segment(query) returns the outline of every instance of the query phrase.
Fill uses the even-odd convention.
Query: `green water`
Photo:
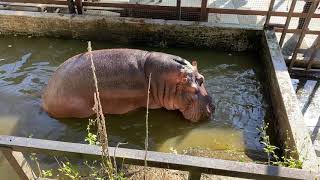
[[[261,125],[263,120],[269,118],[269,110],[267,102],[264,96],[262,79],[263,75],[261,64],[258,54],[219,52],[211,50],[206,50],[179,48],[161,48],[141,47],[116,44],[111,44],[107,42],[93,42],[93,49],[128,47],[165,52],[180,56],[187,59],[198,61],[199,71],[204,75],[208,92],[212,95],[216,108],[215,116],[209,120],[201,123],[193,124],[184,119],[178,111],[169,111],[162,109],[150,111],[150,149],[159,151],[185,153],[190,149],[198,149],[220,153],[219,158],[228,159],[228,152],[232,151],[241,153],[251,159],[255,160],[256,156],[262,154],[262,147],[259,141],[259,132],[255,129]],[[0,134],[6,134],[27,137],[31,135],[36,138],[84,143],[86,132],[87,120],[81,119],[53,119],[40,109],[40,100],[41,90],[46,84],[57,66],[70,57],[86,50],[87,45],[86,41],[42,38],[37,37],[5,36],[0,36]],[[144,149],[145,127],[145,109],[140,109],[124,115],[107,115],[107,128],[111,145],[115,146],[118,142],[127,142],[126,147],[140,149]],[[11,177],[11,171],[7,171],[6,161],[1,156],[0,171],[4,179]],[[43,164],[49,163],[42,159]]]

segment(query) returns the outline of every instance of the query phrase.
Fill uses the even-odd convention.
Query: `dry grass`
[[[88,43],[88,53],[90,57],[91,66],[94,82],[95,89],[94,96],[94,105],[93,109],[96,114],[97,131],[98,141],[102,148],[102,158],[104,163],[103,165],[106,169],[107,174],[109,179],[117,179],[117,167],[115,157],[112,165],[112,163],[111,158],[109,154],[108,147],[108,139],[106,125],[106,119],[104,115],[102,107],[99,93],[98,80],[96,74],[96,70],[93,59],[91,51],[92,51],[91,44],[90,40]],[[146,114],[145,118],[146,128],[145,146],[144,171],[144,179],[147,179],[146,173],[147,169],[147,159],[148,145],[149,147],[148,141],[149,137],[148,136],[149,132],[148,132],[149,110],[150,87],[151,83],[151,73],[149,74],[148,87],[147,97]]]
[[[116,164],[112,164],[112,161],[109,153],[108,146],[108,139],[106,125],[106,119],[104,115],[101,103],[98,84],[98,80],[96,75],[96,71],[91,51],[92,51],[91,44],[90,40],[88,43],[88,53],[90,57],[92,73],[93,75],[95,89],[94,96],[94,105],[93,110],[96,114],[96,121],[98,130],[97,131],[98,141],[102,148],[102,166],[104,167],[109,179],[114,179],[115,170],[114,166],[116,166]]]

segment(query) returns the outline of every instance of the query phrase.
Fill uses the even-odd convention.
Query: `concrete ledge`
[[[255,49],[254,45],[257,40],[257,35],[262,33],[255,28],[240,29],[240,26],[222,25],[218,27],[208,23],[184,21],[146,19],[115,17],[64,14],[35,12],[17,11],[0,10],[0,32],[3,34],[28,34],[44,36],[91,40],[104,40],[128,43],[138,43],[169,46],[184,46],[204,48],[211,48],[235,51],[243,51]]]
[[[264,47],[263,50],[265,55],[264,59],[266,66],[268,86],[270,93],[273,108],[273,112],[277,121],[274,124],[276,133],[281,145],[284,145],[286,141],[291,148],[296,150],[296,156],[303,161],[303,169],[315,171],[319,171],[319,167],[320,162],[317,161],[317,157],[308,132],[305,126],[303,116],[294,90],[291,81],[288,71],[274,32],[272,31],[266,30],[262,39]]]

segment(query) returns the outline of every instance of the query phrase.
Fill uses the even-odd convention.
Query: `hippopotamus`
[[[163,108],[170,110],[177,110],[181,111],[184,118],[192,122],[196,122],[202,119],[208,119],[214,111],[214,106],[211,98],[206,91],[204,83],[204,76],[198,72],[197,65],[195,61],[191,64],[189,61],[177,56],[159,52],[152,52],[135,49],[104,49],[83,53],[72,57],[59,66],[50,79],[42,94],[42,107],[49,115],[58,118],[74,117],[75,118],[85,118],[93,115],[94,97],[95,89],[93,75],[91,67],[90,52],[95,66],[98,83],[100,97],[103,113],[108,114],[123,114],[141,107],[146,107],[148,94],[148,81],[151,73],[151,78],[149,100],[149,109]]]

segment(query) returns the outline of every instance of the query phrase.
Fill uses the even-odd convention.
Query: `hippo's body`
[[[105,114],[122,114],[128,112],[137,108],[146,106],[148,81],[149,74],[152,73],[151,81],[150,100],[149,108],[159,108],[163,107],[169,110],[179,109],[188,120],[196,121],[204,117],[208,118],[212,112],[211,99],[207,94],[202,83],[204,77],[198,73],[195,66],[193,66],[187,61],[179,57],[162,53],[130,49],[111,49],[107,50],[99,50],[91,52],[96,71],[102,108]],[[43,101],[42,106],[51,116],[58,117],[75,117],[79,118],[88,117],[94,114],[92,108],[94,104],[94,84],[89,53],[84,53],[75,56],[69,59],[60,66],[53,75],[43,93],[42,97]]]

